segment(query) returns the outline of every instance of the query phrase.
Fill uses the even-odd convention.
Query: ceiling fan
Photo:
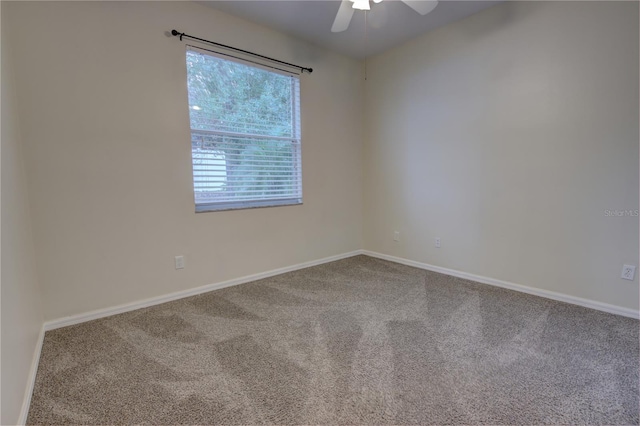
[[[369,0],[342,0],[341,4],[331,29],[332,32],[340,32],[344,31],[348,28],[355,10],[370,10],[370,5]],[[437,6],[438,2],[437,0],[400,0],[420,14],[425,15],[432,11]],[[379,3],[383,0],[372,0],[376,3]]]

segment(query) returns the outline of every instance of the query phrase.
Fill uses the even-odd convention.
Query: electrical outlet
[[[438,238],[435,238],[435,247],[437,248],[441,248],[441,241],[440,237],[436,237]]]
[[[400,232],[398,231],[394,231],[393,238],[394,241],[399,242],[400,240]]]
[[[184,269],[185,265],[184,256],[175,256],[175,269]]]
[[[630,265],[623,265],[622,273],[621,274],[621,278],[627,280],[631,280],[631,282],[634,278],[636,266]]]

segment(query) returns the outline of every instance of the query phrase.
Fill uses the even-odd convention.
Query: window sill
[[[226,203],[196,204],[195,209],[195,213],[203,213],[236,210],[277,207],[298,205],[302,205],[303,203],[301,199],[287,199],[285,200],[273,200],[257,202],[243,203],[232,203],[234,202]]]

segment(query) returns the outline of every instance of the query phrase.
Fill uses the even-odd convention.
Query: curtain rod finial
[[[171,32],[172,35],[175,36],[179,35],[180,34],[177,30],[173,29]]]

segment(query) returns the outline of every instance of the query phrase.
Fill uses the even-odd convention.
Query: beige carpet
[[[639,321],[454,278],[363,256],[344,260],[46,333],[28,424],[418,424],[638,424]]]

